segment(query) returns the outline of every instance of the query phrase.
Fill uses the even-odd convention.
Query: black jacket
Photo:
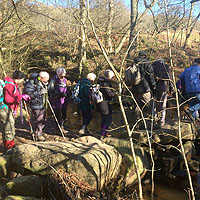
[[[48,93],[48,86],[44,85],[40,80],[39,82],[38,75],[33,75],[35,76],[31,76],[29,80],[26,81],[24,85],[24,89],[23,93],[28,94],[31,98],[30,105],[31,109],[36,110],[41,110],[46,108],[47,104],[47,100],[48,96],[47,91]]]
[[[154,75],[154,71],[152,66],[150,62],[148,60],[144,59],[137,58],[137,62],[139,65],[140,71],[143,78],[143,80],[137,85],[132,86],[132,90],[133,94],[137,94],[139,93],[141,94],[146,93],[151,91],[155,91],[156,87],[156,83]]]
[[[98,84],[100,84],[100,91],[101,91],[103,95],[103,99],[104,99],[102,103],[97,104],[97,111],[101,113],[102,114],[110,114],[112,111],[112,107],[111,103],[114,96],[115,96],[115,92],[112,86],[112,84],[110,80],[104,77],[100,77],[98,80]]]

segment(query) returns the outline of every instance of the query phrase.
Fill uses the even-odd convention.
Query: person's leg
[[[82,116],[83,120],[82,127],[79,132],[81,134],[85,134],[87,131],[87,127],[89,124],[92,118],[92,110],[87,110],[89,111],[82,111]]]
[[[141,100],[142,96],[142,94],[134,94],[134,97],[138,105],[135,105],[135,107],[133,119],[134,123],[136,123],[140,118],[140,109],[141,109],[143,104]]]
[[[61,116],[62,121],[65,121],[66,120],[66,116],[67,108],[65,107],[61,109],[62,118]]]
[[[101,128],[100,132],[101,136],[105,137],[106,133],[106,124],[105,126],[106,118],[105,120],[106,116],[105,114],[101,114]]]
[[[161,116],[159,121],[161,126],[165,124],[166,114],[167,100],[167,96],[168,96],[167,92],[161,91],[160,91],[157,97],[158,106],[157,107],[157,111],[160,115]]]
[[[148,93],[143,93],[141,96],[142,107],[142,111],[145,113],[143,113],[145,117],[149,115],[151,115],[152,111],[153,107],[152,109],[152,104],[150,103],[151,99],[151,92],[146,92]]]
[[[67,109],[67,105],[66,104],[62,104],[61,111],[61,120],[62,124],[61,124],[64,128],[64,123],[66,119]]]
[[[60,109],[56,109],[54,108],[53,110],[58,121],[61,126],[61,110]]]
[[[197,94],[195,99],[193,101],[189,102],[189,106],[188,110],[192,112],[192,115],[195,120],[196,118],[196,111],[200,110],[200,94]]]
[[[8,109],[2,108],[4,109],[0,109],[0,120],[2,121],[3,125],[3,130],[2,134],[3,140],[3,145],[5,149],[9,149],[15,146],[14,140],[15,132],[15,121],[13,113],[11,109],[9,107]]]
[[[151,126],[151,119],[149,118],[151,114],[152,115],[153,114],[154,110],[153,100],[152,102],[151,99],[151,94],[152,93],[149,92],[141,94],[140,98],[141,102],[141,103],[140,107],[143,113],[143,115],[146,120],[145,119],[147,127],[149,130]],[[142,119],[143,126],[141,127],[145,128],[143,121]],[[153,108],[153,112],[152,111]],[[150,119],[147,119],[148,118]]]
[[[102,115],[103,123],[101,123],[101,137],[103,137],[103,138],[107,136],[107,131],[109,128],[110,123],[111,125],[112,119],[112,113],[106,115]]]
[[[67,106],[66,105],[62,105],[61,110],[61,127],[64,133],[67,134],[68,132],[65,127],[67,127],[65,125],[67,110]]]
[[[42,132],[45,125],[45,113],[46,113],[44,109],[42,110],[33,110],[33,114],[35,119],[35,134],[36,136],[41,138],[42,141],[44,139],[40,136],[42,136]]]

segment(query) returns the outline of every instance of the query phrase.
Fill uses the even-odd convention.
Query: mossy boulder
[[[124,164],[126,168],[124,176],[125,176],[124,181],[125,179],[125,186],[128,187],[136,183],[137,181],[137,175],[135,169],[132,153],[130,143],[130,141],[125,139],[111,138],[105,138],[103,141],[108,144],[114,146],[119,152],[122,155],[123,159],[123,166]],[[146,173],[149,168],[149,161],[145,152],[144,149],[135,144],[134,145],[134,149],[136,154],[136,158],[138,167],[141,177],[143,177]]]
[[[10,181],[6,183],[6,189],[8,193],[8,194],[15,195],[27,196],[34,197],[42,197],[43,193],[43,188],[42,181],[37,176],[31,175],[29,176],[23,176],[15,178]]]
[[[19,196],[10,195],[6,197],[5,200],[40,200],[40,199],[33,197]]]
[[[91,185],[94,190],[101,190],[105,186],[119,174],[122,158],[119,152],[113,147],[104,143],[97,139],[93,137],[89,136],[85,136],[71,142],[63,143],[65,142],[42,142],[30,144],[24,144],[16,147],[13,157],[12,162],[17,165],[25,168],[36,174],[43,175],[51,174],[55,173],[55,170],[62,169],[69,173],[74,173],[82,177],[84,181]]]
[[[12,157],[10,156],[0,156],[0,178],[6,177],[8,175],[9,169],[11,165],[11,161]]]

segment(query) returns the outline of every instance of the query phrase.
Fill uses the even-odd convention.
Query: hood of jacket
[[[16,84],[14,80],[8,76],[4,78],[4,81],[11,82],[15,83]]]

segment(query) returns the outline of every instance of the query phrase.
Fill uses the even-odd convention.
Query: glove
[[[23,100],[27,101],[31,100],[31,97],[30,96],[26,94],[22,94],[21,97]]]

